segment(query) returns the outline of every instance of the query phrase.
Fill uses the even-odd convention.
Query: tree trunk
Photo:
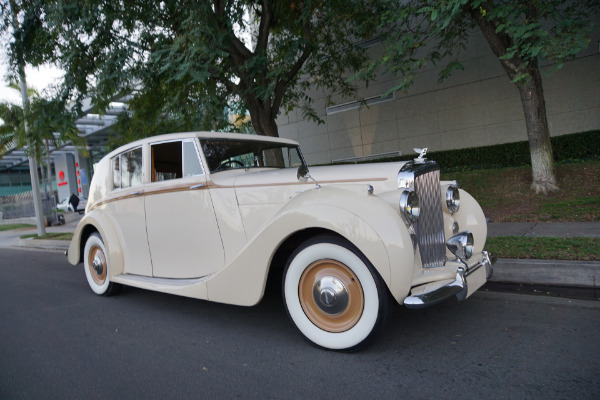
[[[263,104],[255,106],[251,106],[249,110],[251,118],[251,122],[257,134],[260,135],[274,137],[279,137],[278,132],[278,128],[272,113],[271,107],[268,105]]]
[[[554,169],[554,161],[551,147],[541,75],[536,60],[532,60],[527,71],[528,79],[519,81],[516,85],[519,91],[525,118],[532,165],[532,189],[537,193],[546,193],[558,190]],[[498,57],[509,78],[514,82],[521,72],[520,67],[524,62],[518,54],[509,59],[504,58],[507,53],[507,49],[514,45],[512,38],[505,33],[499,33],[497,22],[484,17],[480,9],[470,8],[468,12],[480,28],[493,53]]]
[[[524,83],[517,83],[520,95],[526,123],[532,167],[532,189],[537,193],[547,194],[549,192],[558,190],[555,176],[553,156],[546,112],[542,81],[540,72],[538,68],[530,68],[530,74],[531,78]]]

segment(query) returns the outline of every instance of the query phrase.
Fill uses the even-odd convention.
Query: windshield
[[[209,168],[211,172],[217,172],[230,169],[242,168],[246,169],[251,168],[296,168],[304,163],[298,146],[289,144],[264,141],[244,140],[210,139],[201,139],[202,148]]]

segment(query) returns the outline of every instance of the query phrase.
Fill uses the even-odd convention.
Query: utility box
[[[55,173],[57,186],[58,202],[62,201],[69,198],[73,194],[79,195],[75,161],[73,154],[68,153],[57,155],[54,160],[55,164]]]

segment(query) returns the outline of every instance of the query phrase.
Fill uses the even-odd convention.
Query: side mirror
[[[305,164],[301,164],[298,168],[297,173],[297,177],[298,181],[302,183],[306,183],[308,180],[309,172],[308,168]]]

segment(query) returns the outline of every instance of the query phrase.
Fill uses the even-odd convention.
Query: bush
[[[427,154],[427,158],[436,161],[446,172],[451,171],[487,169],[522,166],[531,164],[528,141],[522,141],[497,145],[445,151],[431,152]],[[557,163],[566,163],[587,160],[600,159],[600,130],[564,135],[551,138],[554,158]],[[364,161],[363,163],[412,160],[417,155],[410,154],[392,158]]]

